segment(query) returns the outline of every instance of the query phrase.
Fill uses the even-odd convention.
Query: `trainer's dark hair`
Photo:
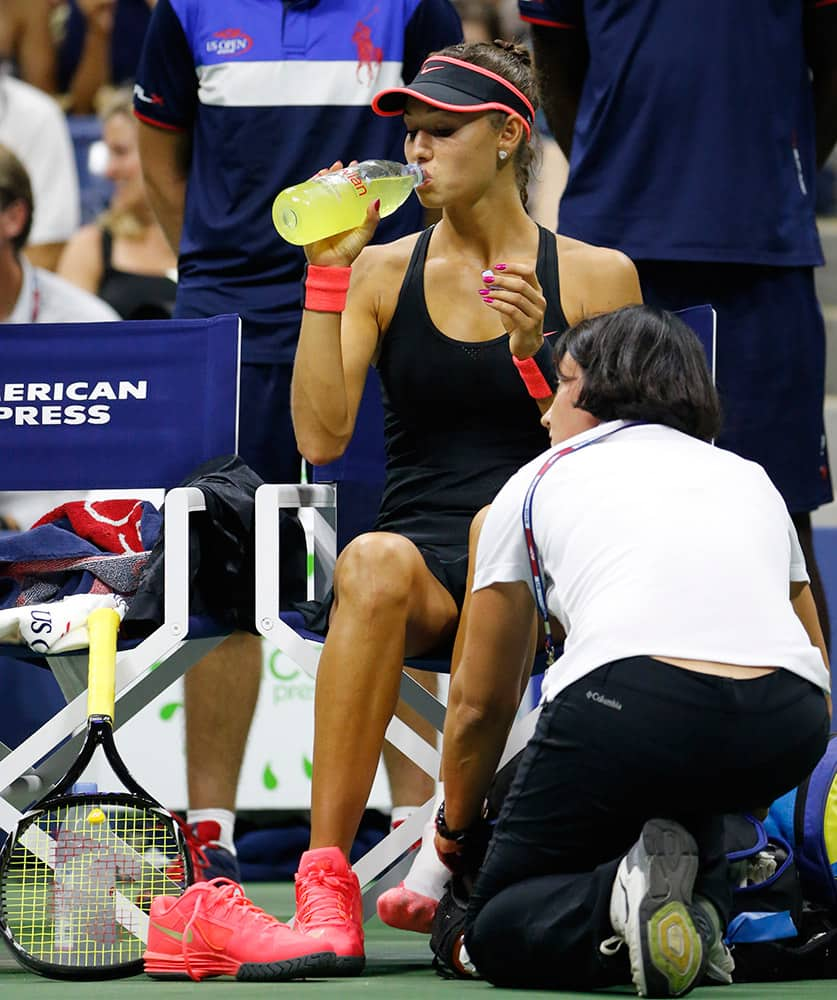
[[[583,383],[576,405],[602,421],[620,419],[649,421],[667,426],[708,442],[717,435],[720,425],[720,403],[708,369],[704,349],[694,332],[674,314],[648,306],[626,307],[582,321],[562,334],[555,345],[554,357],[556,368],[567,352],[583,370]]]

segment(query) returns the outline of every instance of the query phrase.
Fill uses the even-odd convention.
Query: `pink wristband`
[[[340,313],[344,310],[351,276],[352,267],[335,267],[308,265],[306,269],[304,309],[321,312]]]
[[[543,399],[551,396],[553,391],[533,357],[521,360],[512,355],[513,362],[523,381],[530,396],[536,399]]]

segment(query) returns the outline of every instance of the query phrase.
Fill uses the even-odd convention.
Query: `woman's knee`
[[[365,605],[374,608],[406,604],[413,587],[417,561],[421,560],[420,554],[411,541],[398,535],[385,532],[372,532],[356,537],[342,552],[335,567],[334,587],[337,604]]]

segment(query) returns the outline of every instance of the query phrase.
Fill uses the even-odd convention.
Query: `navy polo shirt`
[[[404,126],[401,118],[381,118],[369,106],[377,90],[411,80],[429,52],[461,40],[461,24],[448,0],[389,0],[379,3],[338,0],[253,0],[231,3],[226,0],[159,0],[152,15],[137,75],[134,112],[143,121],[162,128],[191,132],[193,142],[179,259],[176,316],[205,316],[235,311],[243,318],[243,360],[251,362],[290,362],[294,356],[300,321],[300,282],[304,261],[303,251],[281,240],[271,222],[271,206],[277,192],[337,160],[380,158],[404,161]],[[386,242],[422,227],[422,208],[413,197],[378,227],[376,242]]]
[[[815,221],[815,161],[813,104],[803,40],[803,21],[824,8],[821,0],[540,0],[518,0],[522,20],[578,35],[578,45],[588,44],[590,57],[575,125],[568,184],[561,202],[559,232],[593,243],[616,247],[636,259],[724,261],[789,266],[817,265],[823,262]]]

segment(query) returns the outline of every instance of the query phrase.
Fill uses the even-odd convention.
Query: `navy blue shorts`
[[[716,444],[763,465],[792,513],[811,511],[833,499],[823,416],[825,369],[825,333],[823,319],[816,297],[812,267],[784,268],[755,265],[684,262],[639,261],[637,266],[646,303],[673,310],[709,302],[717,312],[716,382],[722,402],[722,430]]]
[[[259,364],[246,362],[241,364],[239,416],[239,456],[267,483],[296,483],[300,481],[301,459],[297,449],[290,412],[290,391],[292,364]]]

